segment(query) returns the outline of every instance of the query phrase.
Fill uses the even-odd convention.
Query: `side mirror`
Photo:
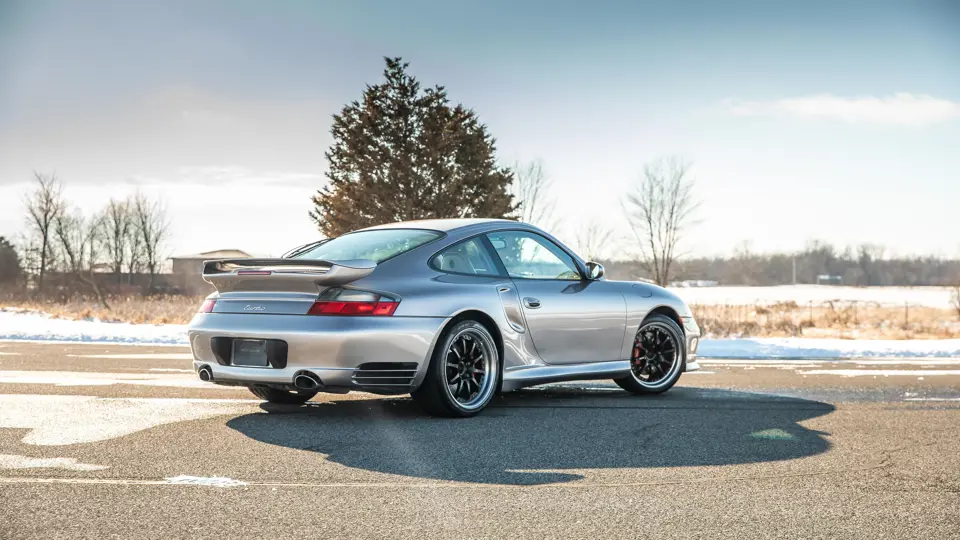
[[[603,277],[604,273],[604,268],[601,264],[591,261],[585,263],[586,268],[587,272],[587,279],[592,281],[594,280],[598,280]]]

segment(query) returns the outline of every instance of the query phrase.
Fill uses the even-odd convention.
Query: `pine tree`
[[[334,118],[332,129],[333,144],[326,153],[329,183],[312,197],[315,208],[309,213],[324,236],[331,237],[376,224],[415,219],[481,217],[499,218],[511,217],[516,207],[508,190],[513,179],[513,171],[498,166],[495,157],[495,141],[473,111],[458,104],[452,107],[443,86],[423,89],[415,78],[407,73],[408,64],[397,58],[386,58],[385,83],[367,86],[360,101],[349,102]]]
[[[4,237],[0,236],[0,285],[16,284],[20,282],[23,272],[19,257],[13,245],[8,241]]]

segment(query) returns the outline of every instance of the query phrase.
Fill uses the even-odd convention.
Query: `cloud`
[[[875,124],[909,126],[922,126],[945,122],[960,118],[960,102],[937,98],[928,95],[905,93],[897,93],[885,97],[869,96],[845,97],[828,94],[822,94],[768,101],[749,101],[727,100],[722,103],[723,109],[728,113],[739,116],[786,116],[804,118],[815,118],[861,124]]]
[[[132,184],[139,185],[161,185],[188,184],[210,186],[233,185],[307,187],[318,186],[323,183],[323,175],[318,173],[298,171],[285,171],[277,170],[257,171],[244,167],[231,165],[227,166],[181,167],[177,170],[175,174],[158,176],[152,175],[135,175],[128,177],[127,181]]]

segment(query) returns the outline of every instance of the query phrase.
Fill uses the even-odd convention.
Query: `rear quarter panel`
[[[389,264],[385,264],[368,277],[353,283],[351,287],[397,295],[400,299],[400,303],[393,317],[439,317],[449,320],[469,312],[481,312],[491,319],[502,343],[504,368],[541,363],[521,318],[519,330],[515,314],[511,326],[500,294],[514,294],[512,282],[507,278],[450,274],[433,271],[424,260],[423,268],[407,268],[402,273],[400,266],[392,268]],[[501,293],[501,289],[511,289],[505,293]]]

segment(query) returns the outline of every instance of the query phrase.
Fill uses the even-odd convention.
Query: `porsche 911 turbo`
[[[553,236],[529,224],[495,219],[446,219],[395,223],[367,228],[302,246],[279,258],[210,260],[203,263],[203,278],[215,287],[187,329],[199,379],[217,384],[246,386],[259,398],[276,403],[303,404],[320,392],[346,393],[353,390],[383,394],[408,394],[430,414],[452,417],[473,416],[485,408],[496,393],[558,381],[610,379],[633,394],[655,394],[669,390],[685,371],[697,370],[696,353],[700,331],[688,306],[676,295],[651,283],[608,280],[600,264],[583,260]]]

